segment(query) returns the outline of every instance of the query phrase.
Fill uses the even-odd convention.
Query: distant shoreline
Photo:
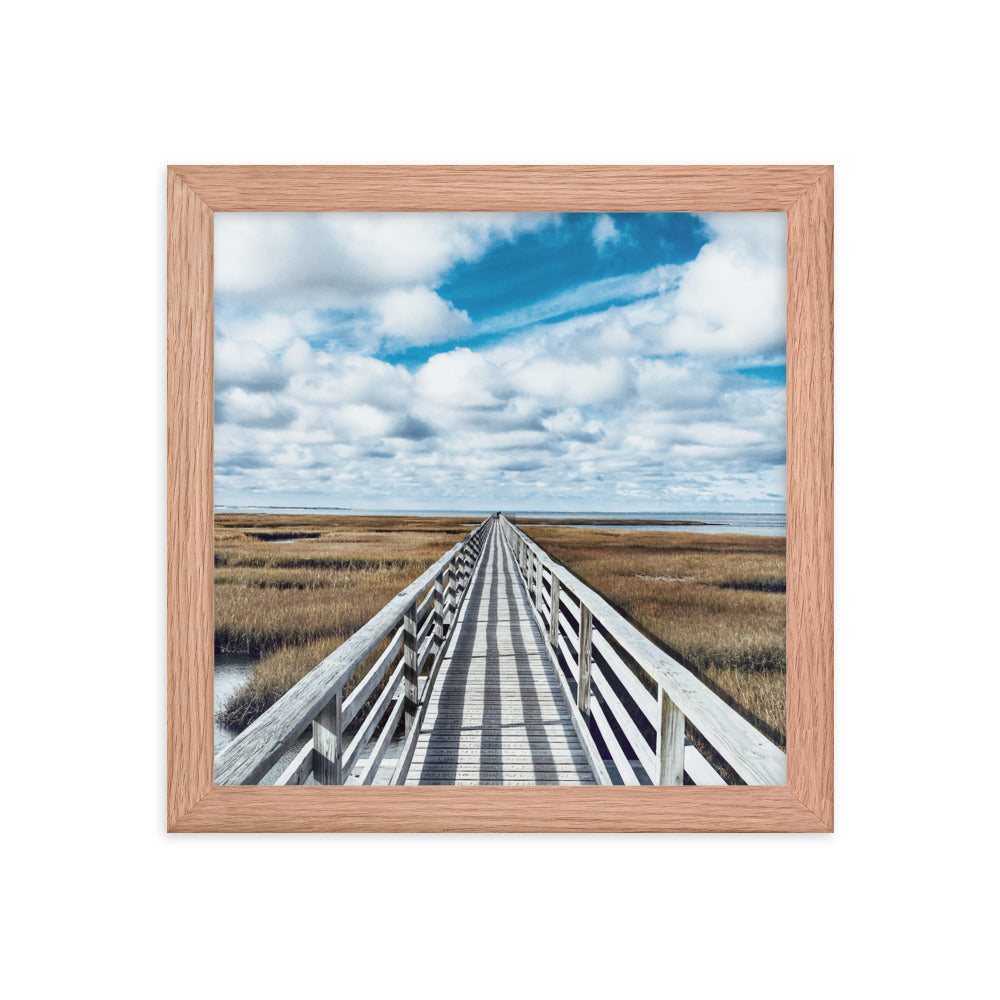
[[[751,535],[765,537],[787,537],[786,515],[782,514],[727,513],[706,510],[665,514],[650,512],[623,514],[619,512],[545,512],[527,510],[507,513],[511,520],[523,527],[564,527],[578,531],[691,533],[701,535]],[[362,528],[407,519],[412,526],[431,529],[448,524],[470,528],[479,523],[490,512],[470,511],[410,511],[382,512],[327,508],[230,508],[215,510],[215,519],[231,520],[234,527],[264,529],[271,533],[270,541],[293,541],[306,531],[327,530],[326,525],[336,523],[351,523]],[[273,534],[277,531],[287,533],[280,537]]]
[[[591,511],[577,512],[518,510],[504,508],[504,513],[513,518],[532,518],[542,521],[557,521],[561,523],[609,523],[619,521],[623,523],[705,525],[716,522],[687,519],[690,514],[713,517],[786,517],[786,511],[689,511],[662,514],[642,511],[636,513]],[[277,514],[299,512],[315,515],[329,513],[333,515],[364,516],[452,517],[489,516],[494,510],[466,508],[442,509],[383,509],[324,506],[234,505],[218,504],[213,507],[214,514],[237,514],[250,513]]]
[[[719,523],[692,520],[654,519],[627,518],[623,519],[605,518],[563,518],[539,516],[531,516],[529,520],[514,516],[511,521],[522,526],[530,524],[549,525],[640,526],[711,526]]]

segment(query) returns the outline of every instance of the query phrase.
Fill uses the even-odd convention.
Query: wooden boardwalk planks
[[[407,785],[503,784],[508,785],[594,785],[595,777],[571,721],[570,713],[549,658],[544,637],[538,626],[509,549],[495,526],[479,561],[431,695],[406,780]]]

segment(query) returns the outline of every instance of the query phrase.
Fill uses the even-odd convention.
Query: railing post
[[[592,647],[592,615],[589,609],[581,602],[579,641],[579,661],[578,707],[581,713],[586,716],[589,712],[591,677]]]
[[[333,698],[314,720],[312,726],[313,748],[313,773],[315,783],[325,785],[339,785],[343,783],[342,767],[343,751],[342,728],[342,691],[338,691]]]
[[[683,714],[666,693],[663,688],[659,687],[660,724],[657,735],[658,785],[682,785],[684,765],[684,734],[685,722]]]
[[[537,564],[536,589],[536,608],[540,614],[544,614],[543,589],[544,584],[543,577],[543,566],[540,557]]]
[[[450,561],[444,569],[444,574],[447,580],[444,589],[444,613],[447,617],[445,623],[446,629],[449,629],[453,621],[453,612],[452,603],[455,599],[455,568],[454,561]]]
[[[411,731],[416,719],[418,696],[416,629],[416,614],[417,604],[415,599],[403,615],[403,676],[405,688],[404,695],[404,708],[405,730],[407,734]]]
[[[554,648],[558,648],[558,640],[559,634],[558,627],[560,600],[560,583],[554,571],[552,573],[552,583],[549,632],[549,643]]]
[[[433,629],[433,647],[432,662],[443,646],[444,638],[444,598],[443,581],[444,570],[441,574],[435,579],[433,587],[433,605],[432,612],[435,622]]]

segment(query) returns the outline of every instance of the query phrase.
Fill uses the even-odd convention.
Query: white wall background
[[[996,256],[995,67],[982,5],[735,3],[669,5],[204,3],[16,5],[4,15],[3,363],[5,617],[3,637],[8,976],[15,996],[622,996],[975,995],[984,992],[995,923],[993,710],[996,702]],[[837,831],[833,836],[243,837],[165,835],[165,166],[168,162],[835,163],[837,167]]]

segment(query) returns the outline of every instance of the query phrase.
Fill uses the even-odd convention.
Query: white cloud
[[[374,351],[387,344],[399,347],[431,344],[459,338],[469,327],[469,315],[443,300],[434,289],[455,263],[476,261],[493,245],[558,221],[558,217],[539,213],[336,213],[314,214],[260,213],[220,213],[215,220],[215,281],[218,337],[274,351],[298,338],[322,337],[346,350]]]
[[[275,362],[272,354],[256,343],[243,343],[221,339],[216,342],[214,370],[216,390],[237,387],[253,391],[281,389],[287,382],[287,374]]]
[[[491,505],[583,509],[703,509],[710,498],[721,504],[783,494],[785,400],[783,388],[726,374],[750,357],[781,359],[784,348],[784,216],[705,216],[712,238],[693,261],[579,286],[495,321],[495,332],[507,335],[491,346],[441,351],[413,371],[368,356],[378,344],[429,345],[484,331],[434,290],[442,269],[482,253],[489,242],[510,237],[524,221],[518,217],[382,219],[367,216],[311,221],[298,233],[283,216],[265,223],[273,242],[255,235],[238,265],[221,269],[224,292],[247,309],[221,308],[216,330],[217,496],[313,497],[315,503],[479,507],[487,496]],[[557,319],[594,305],[628,298],[632,303]],[[354,311],[332,317],[320,308],[349,308]],[[245,298],[233,290],[260,281]],[[251,312],[258,291],[267,310]]]
[[[647,271],[611,277],[583,283],[558,294],[519,309],[515,309],[478,323],[476,328],[478,333],[507,333],[524,329],[536,324],[549,323],[571,313],[589,314],[580,321],[594,323],[594,311],[611,302],[664,294],[677,285],[682,269],[675,265],[660,265]]]
[[[215,224],[215,288],[220,295],[238,295],[244,300],[295,308],[352,308],[392,288],[435,284],[455,262],[478,260],[492,244],[551,223],[553,216],[537,213],[397,213],[217,213]]]
[[[671,348],[697,354],[729,354],[746,355],[784,349],[786,316],[785,217],[782,212],[765,215],[728,215],[702,216],[715,236],[685,269],[672,303],[675,315],[666,332]]]
[[[544,425],[548,431],[562,439],[566,439],[592,442],[600,439],[604,433],[600,423],[595,420],[586,420],[578,408],[572,407],[560,411],[545,419]]]
[[[294,407],[273,396],[257,393],[249,393],[238,387],[227,390],[216,397],[216,423],[233,423],[251,427],[270,428],[281,428],[289,426],[295,418],[296,412]]]
[[[242,344],[255,344],[268,351],[274,351],[289,345],[293,340],[314,335],[322,329],[320,322],[312,311],[301,310],[288,313],[269,311],[244,316],[226,317],[216,317],[216,337]]]
[[[457,309],[428,288],[422,285],[406,289],[395,289],[376,298],[375,306],[382,317],[377,331],[389,342],[398,341],[417,346],[438,343],[459,338],[471,326],[468,314]]]
[[[595,247],[599,253],[603,253],[608,246],[616,244],[622,236],[611,217],[606,214],[602,214],[597,217],[592,230],[592,239]]]
[[[475,408],[494,408],[500,405],[509,394],[506,381],[500,369],[492,363],[486,354],[471,351],[467,347],[432,356],[416,373],[415,381],[422,405],[433,411],[442,409],[459,411]]]
[[[716,403],[719,397],[722,379],[715,369],[688,363],[673,363],[658,359],[640,359],[636,365],[637,373],[635,382],[638,398],[652,406],[670,410],[685,410],[710,407]]]
[[[631,303],[597,312],[587,312],[525,331],[507,341],[510,354],[523,350],[528,342],[562,343],[561,355],[593,361],[604,357],[684,354],[696,357],[737,358],[760,355],[782,355],[785,347],[785,216],[781,213],[762,214],[720,214],[702,217],[713,237],[687,265],[657,267],[646,272],[583,285],[507,318],[515,324],[528,320],[537,323],[611,298],[632,297]],[[497,320],[489,328],[503,329],[503,320]]]
[[[621,400],[630,388],[629,371],[617,358],[609,358],[593,363],[575,363],[556,357],[536,357],[512,374],[512,384],[521,391],[537,398],[553,401],[558,405],[597,405]]]
[[[295,380],[304,394],[313,402],[354,402],[361,403],[378,401],[384,406],[397,410],[406,409],[412,391],[413,375],[403,367],[389,364],[378,359],[356,354],[340,356],[320,355],[319,367]]]

